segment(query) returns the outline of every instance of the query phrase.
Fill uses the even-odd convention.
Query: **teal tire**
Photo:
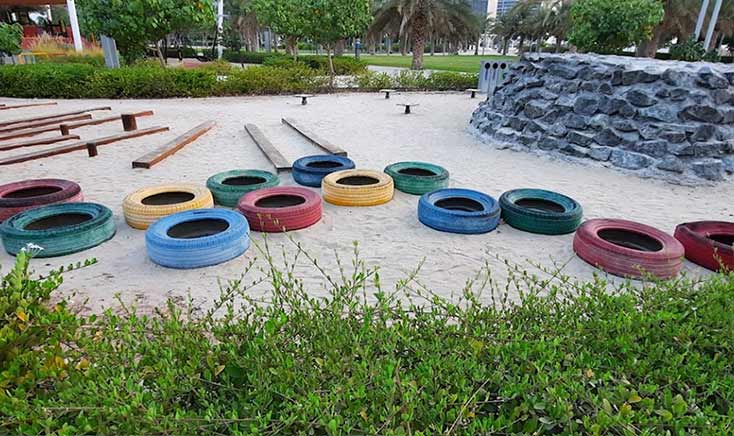
[[[211,191],[216,204],[232,208],[237,207],[238,202],[243,195],[256,190],[278,186],[280,181],[278,176],[267,171],[255,170],[233,170],[216,174],[208,179],[206,184],[208,189]]]
[[[444,168],[440,166],[428,163],[420,162],[399,162],[386,167],[384,172],[392,177],[394,182],[395,188],[406,193],[416,195],[421,195],[448,187],[449,181],[449,172]]]
[[[111,210],[104,206],[94,203],[64,203],[28,210],[15,215],[0,225],[0,237],[6,251],[14,256],[30,243],[43,248],[35,257],[51,257],[60,256],[82,251],[98,245],[112,238],[116,230]]]
[[[551,235],[565,234],[574,232],[580,225],[583,214],[582,206],[571,198],[555,192],[537,189],[518,189],[503,193],[499,201],[502,212],[502,217],[507,224],[515,228],[532,233]]]

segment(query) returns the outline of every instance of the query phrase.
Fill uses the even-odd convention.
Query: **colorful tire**
[[[347,157],[334,155],[315,155],[300,158],[293,163],[292,170],[292,174],[294,179],[298,184],[311,187],[321,187],[322,179],[327,175],[336,172],[355,168],[354,162]]]
[[[322,202],[320,196],[315,192],[305,188],[295,187],[276,187],[250,192],[241,198],[238,205],[238,209],[247,219],[252,229],[263,232],[281,232],[302,229],[319,222],[322,216]]]
[[[202,209],[185,211],[162,218],[151,225],[146,232],[145,237],[148,256],[155,263],[165,267],[181,269],[189,269],[215,265],[236,258],[245,252],[250,247],[249,228],[248,223],[242,215],[233,211],[222,209]]]
[[[444,168],[434,164],[419,162],[399,162],[386,167],[384,172],[390,176],[394,181],[395,189],[409,194],[420,195],[440,189],[448,187],[449,179],[449,172]]]
[[[533,233],[552,235],[564,234],[574,232],[580,224],[583,214],[581,205],[571,198],[555,192],[537,189],[518,189],[503,193],[499,201],[502,212],[502,217],[506,223],[515,228]]]
[[[5,248],[8,253],[15,255],[28,244],[34,244],[43,248],[35,257],[49,257],[60,256],[85,250],[98,245],[112,238],[115,233],[115,226],[111,211],[107,207],[93,203],[63,203],[27,210],[15,215],[0,225],[0,234]]]
[[[236,207],[239,200],[244,194],[255,190],[273,187],[279,185],[280,181],[278,176],[267,171],[255,170],[233,170],[216,174],[208,179],[206,185],[211,192],[213,196],[215,203],[227,207]]]
[[[472,190],[448,188],[425,194],[420,198],[418,205],[418,219],[427,226],[440,231],[464,234],[478,234],[490,232],[498,226],[501,212],[497,200],[486,194]]]
[[[701,221],[699,222],[685,223],[676,227],[674,237],[681,242],[685,250],[685,255],[688,260],[713,271],[734,271],[734,223],[717,221]]]
[[[578,256],[588,263],[613,275],[631,278],[643,278],[649,275],[662,279],[672,278],[679,273],[683,265],[684,247],[678,240],[656,228],[631,221],[615,219],[594,219],[585,222],[578,229],[574,238],[573,247]]]
[[[332,204],[343,206],[372,206],[387,203],[394,197],[394,184],[392,178],[384,173],[368,170],[346,170],[327,175],[322,181],[322,189],[325,200]]]
[[[76,183],[70,181],[59,179],[36,179],[16,182],[0,186],[0,222],[1,222],[22,211],[52,204],[71,202],[79,202],[83,201],[83,197],[80,186]]]
[[[188,210],[213,207],[213,198],[211,193],[207,188],[192,184],[166,184],[151,187],[143,188],[128,195],[123,202],[123,211],[126,222],[132,227],[138,229],[146,229],[154,222],[163,217]]]

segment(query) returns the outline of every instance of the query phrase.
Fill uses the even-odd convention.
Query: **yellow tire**
[[[123,212],[126,221],[131,227],[142,230],[146,229],[154,222],[163,217],[187,210],[206,208],[212,208],[214,204],[211,192],[205,187],[193,184],[164,184],[140,189],[128,195],[123,202]]]
[[[389,202],[393,198],[394,190],[393,179],[385,173],[371,170],[345,170],[332,173],[322,179],[322,188],[324,199],[329,203],[342,206],[372,206]]]

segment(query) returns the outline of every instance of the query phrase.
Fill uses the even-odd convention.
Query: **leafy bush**
[[[0,55],[11,56],[19,54],[21,51],[21,45],[23,34],[22,26],[18,24],[11,24],[0,22]]]
[[[228,50],[223,50],[223,59],[233,63],[256,64],[263,64],[267,58],[287,58],[289,57],[278,53],[255,52],[247,52]]]
[[[255,64],[260,64],[278,67],[292,67],[295,61],[298,65],[305,65],[315,70],[323,72],[328,72],[328,58],[325,56],[300,56],[294,61],[292,56],[276,53],[224,51],[223,58],[230,62],[236,63]],[[332,57],[336,75],[352,75],[361,73],[367,70],[367,64],[351,57]]]
[[[68,314],[63,301],[50,309],[47,300],[61,280],[29,280],[24,259],[2,282],[0,297],[4,316],[0,321],[1,366],[0,427],[5,433],[118,434],[631,434],[730,434],[734,420],[734,299],[734,274],[716,274],[701,282],[682,279],[636,287],[628,283],[615,288],[601,279],[578,284],[557,271],[543,271],[541,278],[510,264],[508,284],[497,283],[487,268],[471,280],[455,301],[440,297],[415,278],[417,270],[390,292],[381,288],[378,268],[369,268],[356,256],[351,273],[342,269],[341,278],[323,277],[330,289],[316,298],[293,273],[306,254],[296,247],[297,255],[288,256],[284,268],[271,263],[254,282],[266,281],[273,287],[265,300],[254,296],[247,284],[254,269],[250,263],[244,278],[227,284],[208,312],[197,315],[192,303],[182,308],[172,303],[148,316],[128,307],[91,317]],[[510,288],[520,291],[519,301],[512,302],[507,293]],[[273,259],[266,245],[263,249],[265,259]]]
[[[465,73],[451,72],[435,72],[430,75],[426,75],[422,72],[418,71],[409,71],[405,70],[395,76],[385,73],[368,72],[357,76],[357,84],[361,90],[377,90],[385,88],[391,88],[407,90],[433,90],[437,91],[460,90],[462,91],[468,88],[472,88],[476,86],[478,81],[478,75]]]
[[[274,94],[298,91],[315,91],[323,86],[323,82],[312,70],[305,68],[295,68],[289,69],[264,67],[237,69],[218,63],[195,69],[173,68],[163,68],[156,63],[152,64],[114,69],[97,68],[90,65],[74,64],[47,64],[12,66],[0,68],[0,94],[9,97],[34,98],[150,98],[195,97],[270,93]],[[216,78],[222,74],[229,78],[222,82]]]
[[[577,46],[580,50],[599,53],[614,53],[630,46],[649,39],[655,26],[663,19],[664,11],[662,2],[658,0],[578,0],[571,5],[571,28],[568,38],[570,43]]]
[[[705,54],[705,50],[702,42],[696,40],[695,38],[691,37],[684,41],[673,45],[670,48],[670,59],[693,62],[702,60]]]
[[[38,63],[63,64],[86,64],[100,67],[105,65],[104,56],[100,55],[97,56],[93,55],[65,55],[61,56],[37,56],[36,58]]]

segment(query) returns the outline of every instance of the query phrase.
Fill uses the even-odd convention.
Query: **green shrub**
[[[293,65],[293,58],[287,55],[278,53],[254,52],[247,52],[225,51],[223,54],[223,58],[230,62],[236,63],[257,64],[280,67],[284,66],[289,67]],[[345,57],[333,57],[334,68],[337,75],[352,75],[367,71],[367,64],[354,58],[343,56]],[[323,72],[328,72],[328,60],[326,56],[318,56],[308,55],[298,57],[296,62],[306,65],[315,70]]]
[[[326,78],[318,77],[314,71],[302,66],[296,66],[289,68],[283,68],[263,66],[236,70],[221,85],[223,94],[230,95],[255,94],[274,94],[298,92],[312,92],[326,86]]]
[[[63,56],[37,56],[36,58],[38,63],[47,64],[84,64],[96,66],[105,66],[105,61],[103,56],[77,55],[65,55]]]
[[[9,434],[508,434],[730,434],[734,420],[734,274],[717,274],[699,282],[685,279],[635,286],[628,283],[615,287],[601,279],[579,284],[557,271],[541,271],[539,277],[510,264],[508,284],[498,283],[489,268],[482,270],[453,301],[434,294],[412,274],[390,291],[382,289],[378,271],[355,258],[352,272],[342,271],[341,278],[323,277],[330,284],[325,294],[308,288],[293,273],[306,254],[296,247],[283,268],[270,263],[261,277],[250,277],[254,269],[250,265],[244,279],[228,283],[206,313],[197,312],[192,302],[184,308],[173,304],[145,316],[126,306],[98,317],[71,316],[64,306],[47,307],[49,295],[61,280],[30,280],[23,260],[0,285],[0,342],[3,388],[0,392],[0,430]],[[259,283],[261,278],[273,286],[266,299],[253,293],[246,283]],[[517,302],[509,298],[507,288],[521,293]],[[272,259],[267,246],[263,250],[266,259]]]
[[[385,73],[368,72],[358,75],[356,81],[358,87],[363,90],[377,90],[387,88],[421,91],[429,90],[442,91],[462,91],[468,88],[472,88],[476,86],[479,78],[476,74],[472,74],[453,72],[436,72],[430,75],[426,75],[422,72],[404,70],[395,76]]]
[[[19,54],[21,51],[21,46],[23,35],[23,27],[19,24],[9,24],[4,22],[0,22],[0,55],[11,56]]]
[[[276,53],[258,52],[245,52],[229,50],[225,50],[223,53],[223,58],[228,61],[233,63],[256,64],[263,64],[267,58],[288,58],[288,56]]]
[[[705,50],[702,42],[698,41],[695,38],[691,37],[686,40],[677,44],[672,45],[670,48],[670,59],[693,62],[702,60],[705,54]]]
[[[391,75],[387,73],[380,73],[369,71],[368,72],[358,75],[356,79],[358,88],[365,90],[372,90],[387,89],[395,87],[396,85]]]

